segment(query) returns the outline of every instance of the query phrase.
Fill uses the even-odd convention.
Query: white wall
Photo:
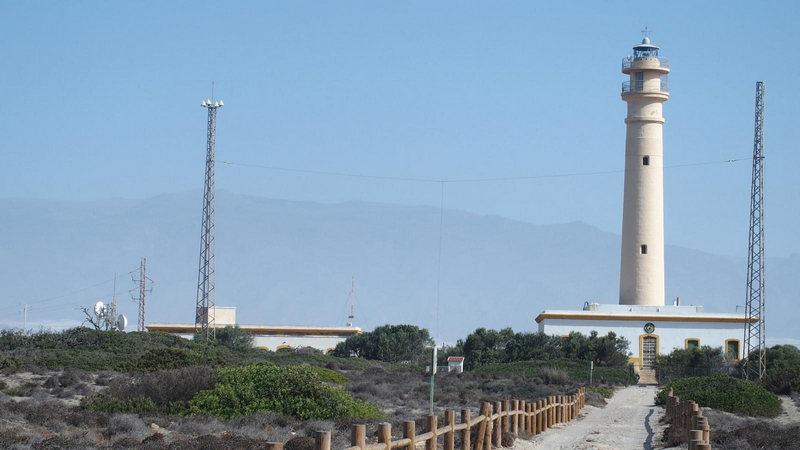
[[[303,347],[311,347],[326,352],[334,348],[340,342],[344,341],[347,337],[333,336],[308,336],[254,335],[254,346],[263,348],[274,351],[287,346],[290,348]],[[188,334],[179,334],[179,336],[188,339],[192,339],[194,335]]]
[[[655,331],[651,334],[659,338],[659,354],[669,353],[676,348],[685,348],[685,338],[698,338],[701,346],[721,347],[725,348],[725,340],[730,339],[740,340],[738,358],[741,357],[744,328],[743,323],[727,322],[683,322],[648,320],[637,321],[621,320],[596,320],[556,319],[544,319],[539,324],[539,331],[551,335],[566,335],[573,331],[587,335],[592,331],[597,331],[601,336],[613,331],[618,336],[625,337],[630,343],[630,349],[633,358],[641,358],[639,345],[641,336],[646,334],[643,329],[644,325],[649,322],[655,324]]]

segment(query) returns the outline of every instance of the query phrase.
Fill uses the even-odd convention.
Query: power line
[[[653,170],[658,168],[650,166],[645,166],[634,169],[629,169],[564,173],[517,176],[510,176],[475,178],[437,179],[429,178],[401,177],[328,171],[292,168],[225,161],[221,161],[224,165],[254,168],[268,170],[310,174],[342,177],[396,181],[431,183],[462,183],[495,182],[574,177],[623,173],[634,170]],[[733,163],[745,160],[750,160],[750,156],[739,158],[664,166],[663,169],[683,168],[690,167]]]
[[[77,294],[109,283],[114,281],[114,277],[110,279],[91,286],[67,293],[52,297],[31,302],[27,302],[28,305],[31,305],[43,303]],[[0,308],[0,310],[4,310],[18,307],[16,306],[12,306],[10,307],[6,307]],[[128,274],[132,273],[139,269],[135,269],[127,273]]]

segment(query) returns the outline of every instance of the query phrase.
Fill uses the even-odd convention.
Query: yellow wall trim
[[[317,328],[313,329],[295,328],[273,328],[257,326],[240,326],[241,329],[255,335],[273,335],[284,336],[288,335],[297,336],[349,336],[362,334],[362,330],[333,329]],[[191,334],[195,333],[194,325],[152,324],[147,326],[148,331],[154,331],[170,333]],[[218,329],[223,327],[217,327]]]
[[[638,315],[595,314],[565,314],[542,313],[535,319],[538,324],[545,319],[562,319],[585,320],[609,320],[632,321],[674,322],[697,322],[710,323],[714,322],[719,323],[744,323],[748,320],[742,316],[742,318],[726,317],[707,317],[681,316]],[[750,322],[757,322],[758,318],[753,317]]]

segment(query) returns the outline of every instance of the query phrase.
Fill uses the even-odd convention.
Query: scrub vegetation
[[[389,421],[399,439],[404,420],[422,420],[428,412],[430,377],[417,362],[426,362],[427,331],[410,326],[386,327],[371,342],[393,342],[401,357],[387,357],[385,353],[373,353],[367,344],[364,354],[393,361],[352,357],[336,357],[305,349],[269,353],[252,347],[252,337],[237,327],[217,331],[217,340],[207,344],[203,339],[187,340],[161,333],[128,333],[83,329],[27,334],[8,330],[0,331],[0,417],[0,449],[103,449],[262,449],[266,441],[285,441],[287,449],[307,449],[316,430],[332,431],[334,448],[349,446],[349,426],[355,422],[368,424],[368,433],[374,433],[379,422]],[[435,410],[472,408],[475,415],[481,402],[514,399],[538,400],[547,396],[570,394],[580,385],[563,368],[551,367],[541,373],[441,373],[436,377]]]
[[[766,390],[758,383],[719,374],[708,377],[696,377],[680,379],[666,385],[658,393],[656,397],[657,404],[665,404],[669,389],[674,389],[674,395],[683,399],[695,401],[702,407],[707,407],[726,412],[756,417],[776,417],[782,412],[782,405],[780,399],[774,394]]]

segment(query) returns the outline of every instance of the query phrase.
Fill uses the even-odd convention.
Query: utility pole
[[[153,283],[153,281],[146,276],[146,258],[141,258],[139,273],[139,278],[133,280],[138,286],[133,290],[136,292],[136,296],[135,300],[138,304],[138,314],[137,331],[145,331],[146,318],[145,314],[146,310],[146,295],[152,292],[152,288],[148,288],[147,282]]]
[[[23,310],[24,320],[24,325],[23,330],[26,334],[27,332],[27,317],[28,305],[26,304],[24,304]]]
[[[195,332],[204,335],[207,340],[215,338],[215,236],[214,211],[215,206],[214,191],[215,141],[216,116],[217,108],[224,106],[223,101],[215,102],[207,100],[202,102],[201,106],[208,109],[207,143],[203,212],[201,232],[201,245],[199,267],[195,327]],[[213,97],[213,82],[212,84],[212,99]]]
[[[745,311],[746,315],[744,338],[745,364],[744,368],[746,378],[752,380],[760,380],[766,372],[765,294],[764,218],[764,194],[763,189],[764,167],[764,149],[763,145],[764,131],[764,101],[765,89],[764,82],[758,81],[756,87],[754,145],[751,196],[746,299]]]

